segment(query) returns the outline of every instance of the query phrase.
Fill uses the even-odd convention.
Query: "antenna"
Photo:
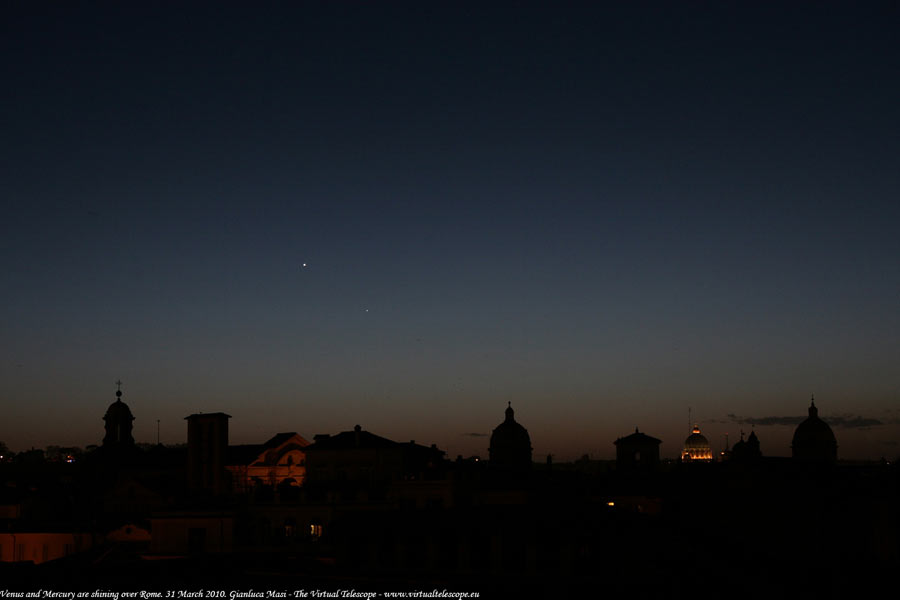
[[[161,420],[157,419],[157,446],[160,445],[160,421]]]
[[[691,431],[693,426],[692,423],[692,410],[690,406],[688,407],[689,417],[688,430]]]

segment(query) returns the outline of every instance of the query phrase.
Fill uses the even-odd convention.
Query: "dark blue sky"
[[[199,410],[231,413],[233,441],[254,443],[286,429],[310,436],[361,426],[390,438],[433,442],[454,454],[486,453],[487,437],[510,400],[531,435],[536,454],[611,456],[613,440],[637,427],[664,440],[663,454],[674,455],[687,432],[688,405],[714,444],[743,427],[732,415],[751,418],[804,415],[812,391],[823,416],[875,419],[883,425],[836,430],[843,457],[898,454],[900,406],[900,52],[897,3],[797,5],[639,3],[635,6],[448,3],[298,3],[80,7],[22,2],[3,5],[0,32],[4,110],[0,112],[2,185],[0,397],[5,411],[0,437],[12,447],[98,443],[102,416],[121,377],[140,440],[154,441],[159,418],[164,443],[184,440],[183,416]],[[787,455],[791,427],[759,428],[764,454]]]

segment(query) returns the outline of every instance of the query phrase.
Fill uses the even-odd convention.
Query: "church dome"
[[[818,411],[812,398],[808,413],[808,418],[799,424],[794,433],[792,443],[792,456],[796,459],[835,462],[837,454],[837,443],[833,432],[829,425],[818,416]]]
[[[133,420],[134,418],[128,406],[118,398],[115,402],[110,405],[105,413],[104,420],[118,420],[129,419]]]
[[[491,466],[520,469],[530,467],[532,459],[532,449],[527,429],[515,421],[514,413],[510,403],[505,412],[505,420],[494,429],[491,436],[489,452]]]
[[[699,427],[695,425],[691,433],[685,441],[682,456],[682,460],[687,461],[712,461],[712,454],[710,445],[706,437],[701,434]]]

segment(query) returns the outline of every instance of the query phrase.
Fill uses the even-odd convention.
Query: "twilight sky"
[[[688,406],[716,449],[754,424],[765,455],[790,455],[791,418],[805,415],[811,393],[835,430],[842,459],[900,455],[900,14],[896,3],[834,4],[683,3],[541,4],[311,2],[230,4],[120,3],[88,8],[67,3],[6,2],[0,10],[0,175],[3,212],[0,221],[0,439],[14,449],[101,442],[103,416],[121,377],[139,441],[155,441],[158,418],[164,444],[185,441],[184,416],[198,411],[230,413],[233,443],[260,443],[277,432],[334,433],[356,425],[392,439],[434,443],[452,455],[487,454],[488,436],[509,401],[530,433],[536,458],[613,457],[613,440],[638,428],[663,440],[662,456],[675,456],[688,432]]]

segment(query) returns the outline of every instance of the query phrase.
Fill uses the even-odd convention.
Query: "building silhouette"
[[[134,443],[132,432],[134,418],[128,406],[122,400],[121,382],[117,382],[116,401],[109,406],[103,418],[105,425],[105,435],[102,443],[104,448],[111,449],[121,449],[133,447]]]
[[[191,492],[218,495],[224,493],[229,485],[226,468],[228,441],[228,420],[232,417],[224,412],[192,414],[185,418],[188,422],[187,436],[188,440],[187,475],[188,488]]]
[[[616,447],[616,468],[621,471],[655,469],[659,464],[659,447],[662,441],[640,432],[635,427],[635,432],[627,436],[617,439],[614,443]]]
[[[834,464],[837,459],[837,442],[831,427],[818,416],[818,411],[812,397],[808,412],[808,418],[799,424],[794,433],[791,446],[793,458],[798,461]]]
[[[394,441],[369,432],[356,425],[352,431],[346,431],[335,434],[316,434],[312,445],[305,446],[307,482],[312,486],[381,485],[400,480],[427,478],[429,472],[439,468],[445,454],[433,445],[429,447],[417,444],[413,441],[406,443]]]
[[[514,409],[511,409],[511,401],[505,411],[505,420],[494,429],[490,439],[489,455],[490,467],[510,471],[525,471],[531,468],[532,462],[532,450],[530,437],[526,428],[514,420]]]
[[[730,454],[731,460],[739,462],[746,462],[755,460],[762,457],[759,440],[753,430],[745,441],[742,430],[740,439],[732,448]]]

